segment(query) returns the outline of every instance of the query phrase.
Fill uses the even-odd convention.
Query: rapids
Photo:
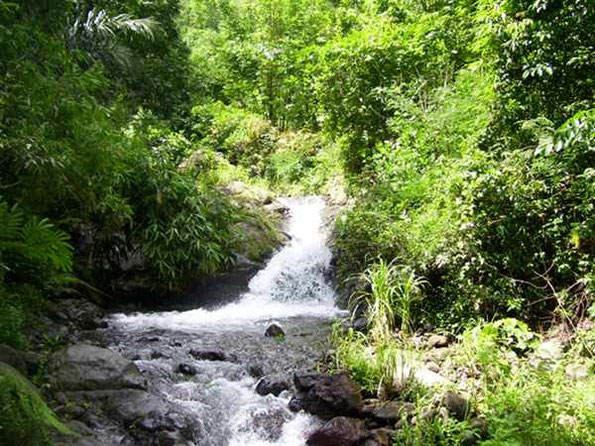
[[[291,238],[249,282],[248,289],[217,308],[195,308],[184,311],[169,311],[112,315],[110,322],[112,330],[111,348],[134,360],[148,380],[151,391],[166,396],[170,402],[181,405],[196,416],[196,436],[202,439],[198,444],[202,446],[304,446],[306,434],[319,424],[315,418],[302,412],[295,414],[288,410],[289,392],[283,392],[278,398],[272,395],[260,396],[254,390],[260,374],[290,380],[295,369],[313,367],[326,351],[331,322],[341,311],[335,306],[335,293],[329,278],[331,255],[323,222],[324,200],[318,197],[285,199],[285,205],[289,208],[288,233]],[[196,360],[189,353],[190,348],[202,350],[217,349],[223,351],[229,360],[223,361]],[[263,332],[272,321],[280,323],[286,331],[285,340],[265,338]],[[186,364],[194,368],[197,374],[190,376],[178,373],[179,364]]]

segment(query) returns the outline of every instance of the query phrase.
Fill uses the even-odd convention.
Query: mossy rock
[[[51,437],[53,433],[72,434],[70,430],[62,424],[51,410],[45,403],[36,388],[14,368],[0,361],[0,444],[7,446],[15,446],[30,445],[43,446],[52,444]]]

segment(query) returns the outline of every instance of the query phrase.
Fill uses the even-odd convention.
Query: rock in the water
[[[222,350],[216,349],[198,349],[194,348],[189,351],[189,354],[193,357],[198,360],[219,361],[224,361],[227,359],[225,354]]]
[[[294,374],[294,384],[296,388],[300,392],[305,392],[309,390],[319,381],[325,377],[325,375],[315,372],[303,371],[299,371]]]
[[[182,374],[190,376],[193,376],[197,374],[197,369],[193,366],[189,364],[182,363],[178,365],[177,371]]]
[[[292,412],[298,412],[303,409],[302,408],[302,404],[300,399],[296,397],[292,397],[288,404],[288,409]]]
[[[446,347],[448,346],[450,342],[448,337],[444,335],[431,335],[428,340],[428,345],[433,348],[441,348]]]
[[[337,375],[331,376],[323,375],[314,383],[310,387],[306,392],[302,392],[300,396],[304,410],[325,419],[329,419],[338,416],[358,416],[363,407],[363,402],[359,386],[346,374],[342,373]]]
[[[254,378],[260,378],[264,375],[264,371],[261,365],[259,364],[250,364],[247,366],[247,370],[250,376]]]
[[[442,404],[454,415],[457,420],[462,421],[467,418],[470,414],[470,405],[468,400],[459,394],[451,391],[448,391],[443,395]]]
[[[289,390],[290,386],[288,382],[282,379],[276,380],[271,378],[265,377],[260,379],[256,386],[256,393],[262,396],[272,394],[275,396],[279,396],[279,394],[285,390]]]
[[[271,323],[267,328],[265,331],[264,336],[269,337],[283,337],[285,336],[285,332],[281,326],[279,324],[275,323]]]
[[[311,434],[307,441],[307,446],[355,446],[361,441],[365,434],[364,423],[362,420],[354,419],[340,416],[332,419]]]
[[[273,200],[273,201],[267,204],[265,204],[264,208],[269,212],[276,213],[281,215],[285,215],[289,210],[289,208],[282,203],[276,200]]]
[[[137,367],[134,363],[117,353],[107,349],[85,344],[75,344],[55,354],[51,359],[49,365],[50,382],[56,389],[66,391],[133,388],[144,388],[146,384]]]

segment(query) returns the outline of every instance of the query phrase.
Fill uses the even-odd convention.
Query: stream
[[[243,446],[276,445],[291,446],[304,445],[307,434],[319,425],[318,419],[303,412],[293,413],[287,407],[291,395],[286,390],[277,397],[272,395],[260,396],[254,391],[260,375],[290,381],[295,370],[313,368],[327,351],[331,322],[341,312],[335,305],[335,293],[330,278],[331,253],[327,245],[327,235],[323,219],[326,203],[319,197],[286,198],[283,202],[289,209],[287,232],[291,238],[251,279],[246,290],[228,296],[227,301],[217,307],[200,307],[182,310],[111,315],[110,321],[110,348],[133,360],[148,380],[149,389],[191,413],[196,420],[194,437],[203,439],[198,444],[202,446]],[[286,332],[285,340],[264,336],[265,329],[273,322],[280,324]],[[190,354],[191,350],[202,352],[222,352],[226,360],[201,360]],[[184,367],[192,373],[180,373],[180,367]]]

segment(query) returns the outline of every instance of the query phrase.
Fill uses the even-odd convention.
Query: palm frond
[[[150,39],[154,39],[154,32],[157,27],[158,23],[153,17],[141,18],[135,18],[128,14],[110,15],[107,11],[97,8],[93,8],[85,12],[81,12],[73,18],[67,30],[67,40],[70,49],[82,51],[92,60],[110,60],[118,64],[125,65],[129,64],[131,52],[122,42],[122,37],[128,35],[138,35]]]

